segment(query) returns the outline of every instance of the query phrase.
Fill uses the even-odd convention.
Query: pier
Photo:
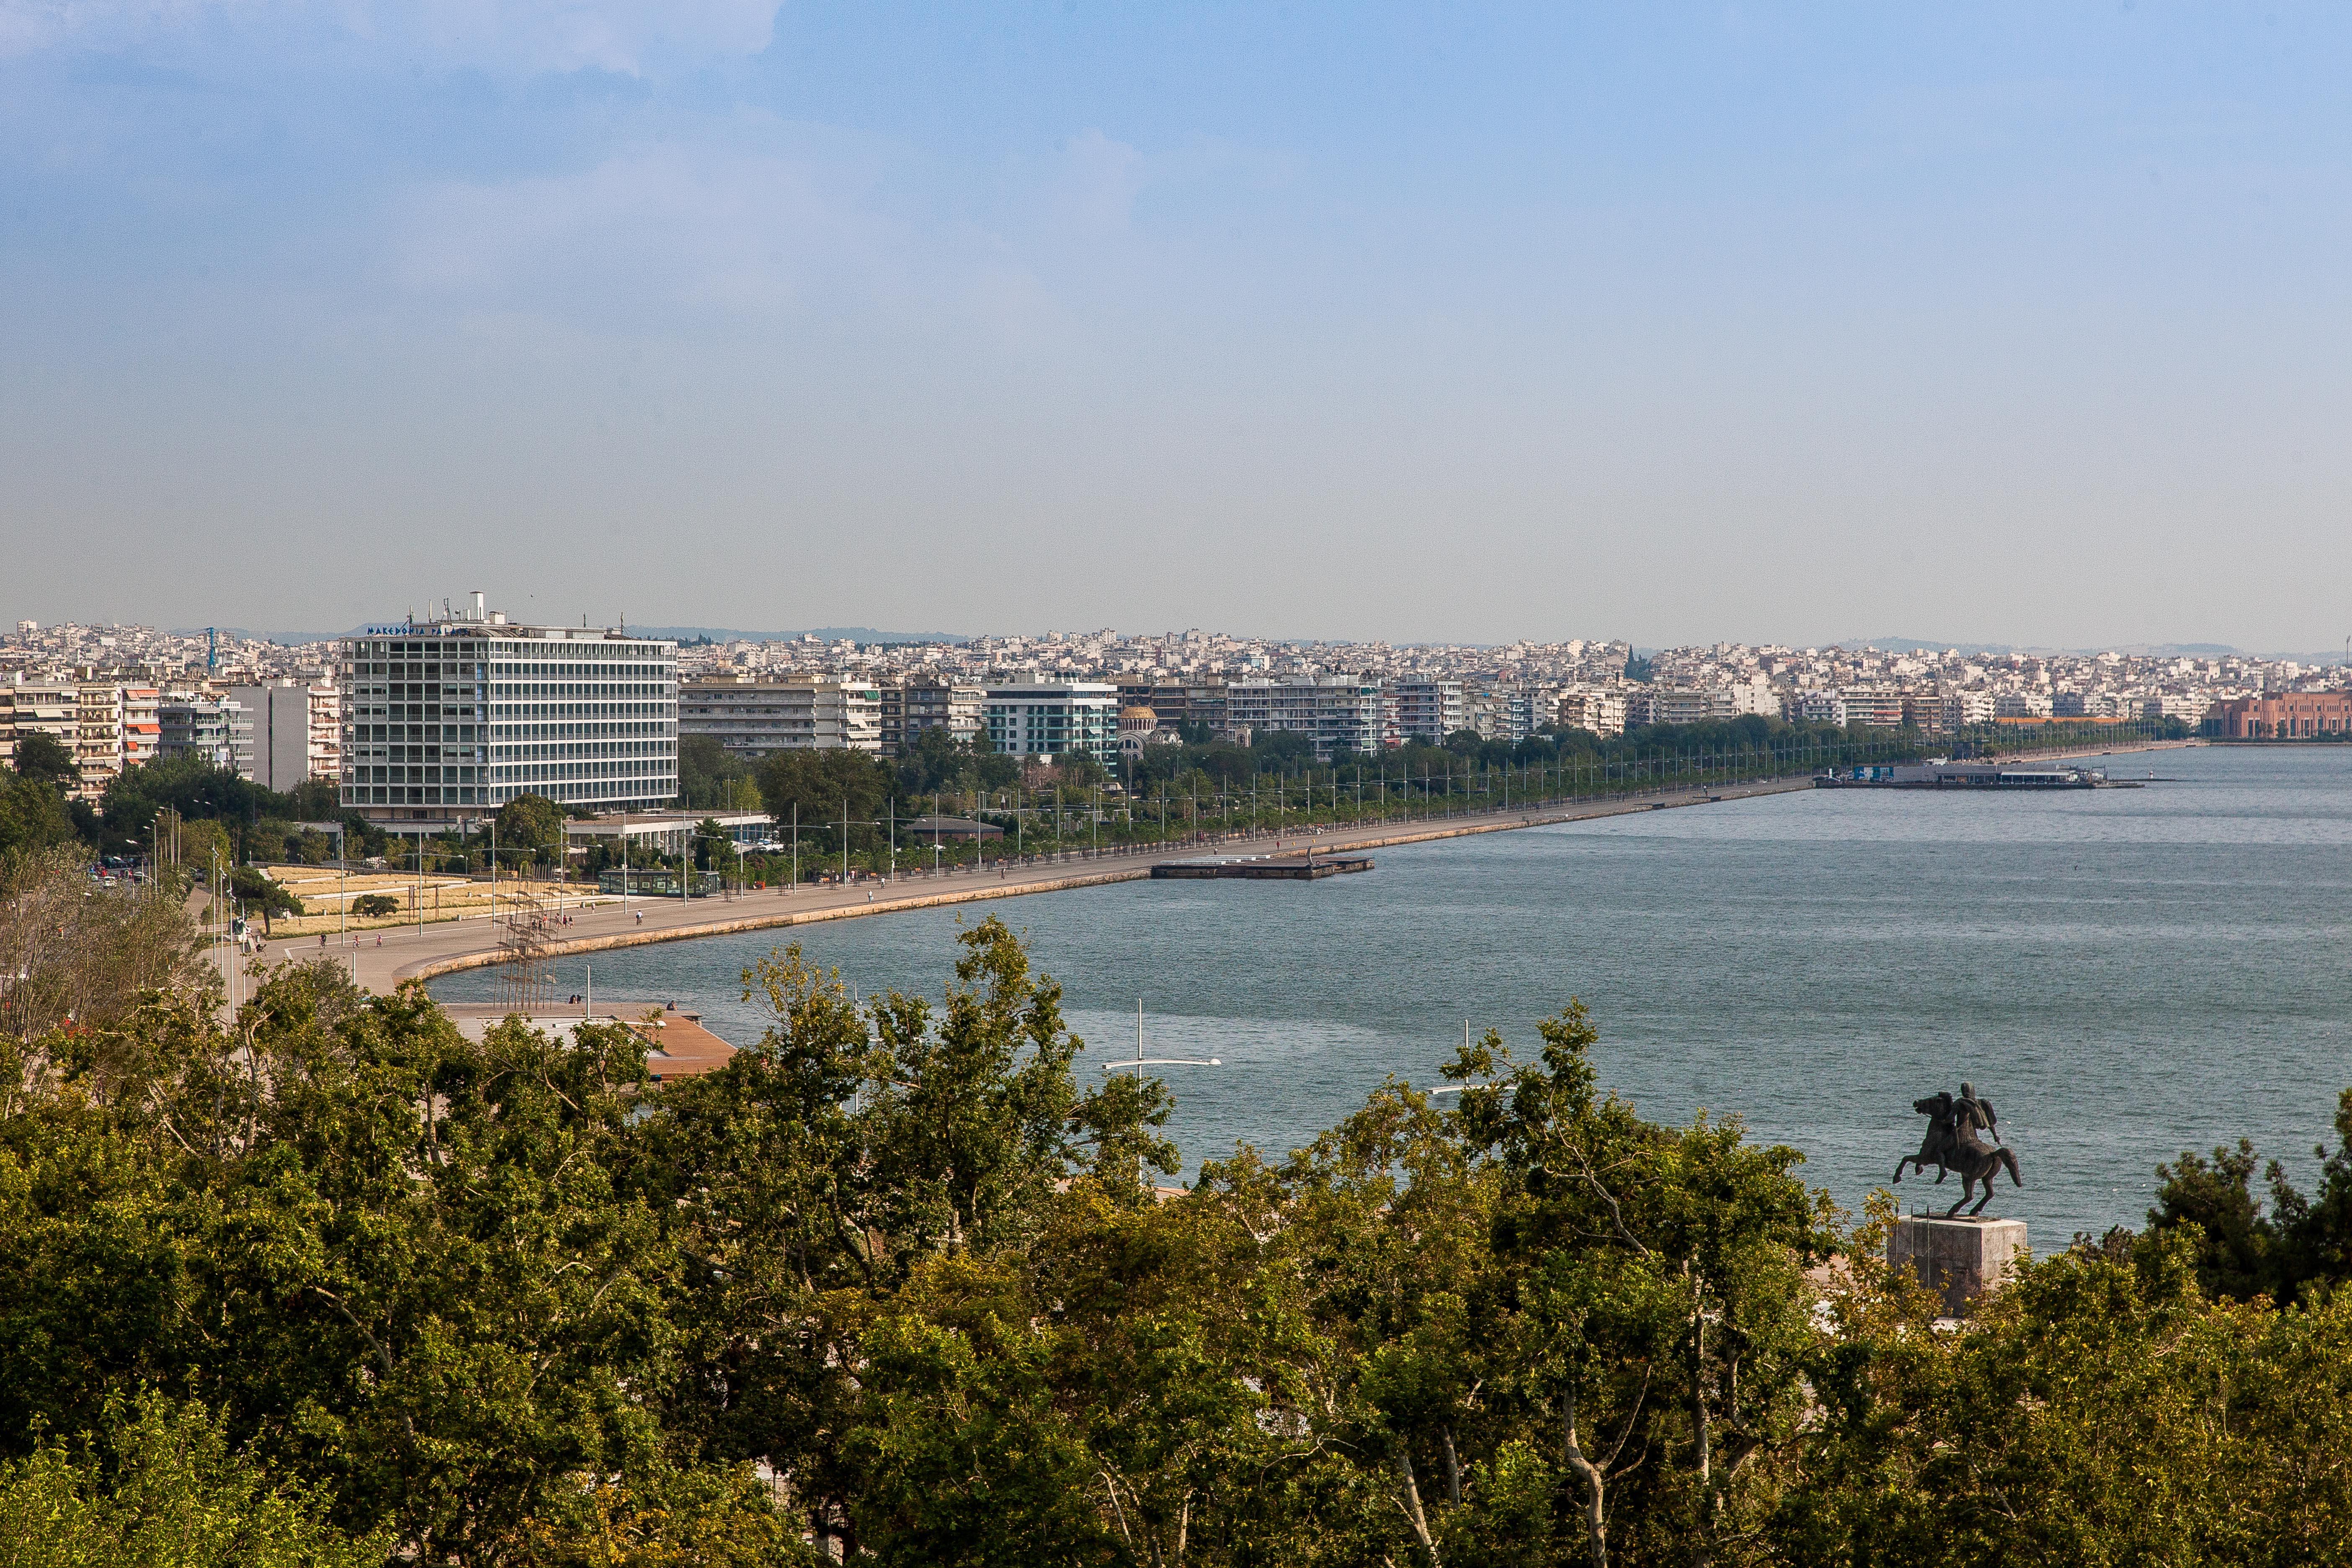
[[[1370,856],[1340,854],[1319,856],[1308,855],[1284,855],[1233,859],[1159,862],[1150,867],[1151,879],[1318,879],[1335,875],[1372,870],[1374,862]]]

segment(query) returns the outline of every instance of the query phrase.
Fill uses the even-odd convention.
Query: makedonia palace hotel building
[[[539,794],[579,814],[667,809],[677,796],[678,698],[676,644],[604,628],[512,626],[476,593],[470,615],[369,628],[345,642],[342,803],[389,832],[430,835],[488,816],[519,795]]]

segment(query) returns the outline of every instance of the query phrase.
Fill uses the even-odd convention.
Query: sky
[[[0,616],[331,632],[479,590],[517,617],[775,629],[845,625],[971,634],[1109,627],[1401,640],[1822,641],[1859,634],[2064,647],[2210,641],[2267,651],[2337,649],[2351,632],[2352,7],[2316,5],[1606,5],[764,4],[0,0]]]

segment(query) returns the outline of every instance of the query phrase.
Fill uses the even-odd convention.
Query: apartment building
[[[680,735],[711,735],[731,754],[754,762],[782,751],[845,749],[879,753],[883,749],[883,690],[874,683],[852,678],[797,677],[775,679],[748,675],[719,675],[690,679],[679,687],[677,723]]]
[[[1842,694],[1847,725],[1901,730],[1905,723],[1906,698],[1902,691],[1878,689],[1847,689]]]
[[[1385,726],[1392,730],[1393,743],[1418,741],[1432,744],[1441,744],[1447,736],[1468,726],[1468,710],[1464,683],[1455,680],[1430,679],[1391,681],[1382,688],[1382,699],[1388,711]]]
[[[1997,700],[1993,692],[1983,690],[1953,690],[1945,692],[1942,699],[1944,727],[1947,732],[1992,722],[1996,716]]]
[[[192,758],[213,767],[233,770],[249,776],[252,758],[251,721],[240,704],[228,699],[200,697],[188,692],[168,693],[159,705],[159,755],[165,759]]]
[[[315,752],[312,731],[314,702],[309,685],[288,679],[262,685],[240,685],[228,687],[226,698],[241,709],[246,740],[236,764],[241,774],[268,789],[289,794],[311,776]]]
[[[917,741],[924,729],[944,729],[951,740],[965,744],[981,731],[986,689],[982,685],[944,676],[917,676],[899,680],[884,680],[877,685],[879,752],[885,756],[896,756]]]
[[[390,832],[430,834],[478,819],[521,794],[534,794],[590,812],[643,811],[668,805],[677,795],[676,644],[607,628],[513,626],[473,595],[471,614],[370,628],[344,644],[343,803]]]
[[[79,734],[79,686],[71,681],[39,680],[18,683],[9,688],[12,699],[10,763],[14,765],[16,743],[30,735],[45,735],[63,748],[68,755],[75,755]]]
[[[1372,752],[1380,743],[1382,692],[1379,683],[1360,677],[1328,676],[1305,679],[1231,682],[1226,689],[1226,722],[1229,729],[1246,725],[1254,738],[1281,729],[1308,735],[1318,759],[1327,761],[1339,751]]]
[[[1001,753],[1028,757],[1050,757],[1072,751],[1083,752],[1107,766],[1114,764],[1118,752],[1118,687],[1107,682],[1026,680],[989,687],[985,695],[982,716],[993,749]]]
[[[342,689],[332,670],[323,668],[306,681],[310,708],[308,720],[309,751],[306,777],[335,782],[341,777]]]
[[[2200,724],[2212,704],[2212,699],[2200,693],[2151,695],[2144,699],[2140,707],[2140,717],[2148,721],[2177,720],[2192,726]]]
[[[1626,725],[1626,702],[1622,694],[1595,689],[1570,690],[1559,695],[1554,706],[1554,722],[1561,728],[1582,730],[1599,737],[1621,735]]]

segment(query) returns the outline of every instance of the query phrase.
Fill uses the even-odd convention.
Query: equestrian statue
[[[1969,1214],[1981,1213],[1993,1194],[1995,1174],[2005,1166],[2016,1186],[2023,1186],[2014,1152],[2000,1143],[1996,1119],[1990,1103],[1977,1095],[1971,1083],[1962,1082],[1958,1098],[1946,1090],[1915,1101],[1915,1110],[1929,1119],[1929,1126],[1918,1153],[1898,1160],[1893,1178],[1898,1184],[1906,1165],[1919,1174],[1931,1163],[1938,1169],[1937,1184],[1954,1170],[1963,1176],[1962,1196],[1943,1217],[1953,1217],[1969,1200],[1980,1181],[1985,1191]],[[1991,1134],[1995,1143],[1988,1146],[1979,1135],[1980,1131]]]

